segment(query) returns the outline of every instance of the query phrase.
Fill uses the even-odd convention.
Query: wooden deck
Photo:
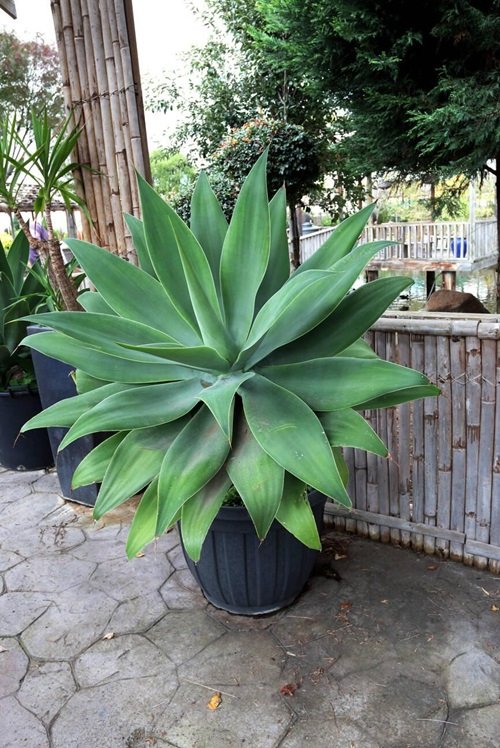
[[[497,251],[496,221],[492,219],[470,222],[403,223],[373,224],[366,226],[359,243],[385,240],[396,243],[386,247],[377,254],[368,267],[373,270],[384,269],[427,271],[465,271],[478,270],[497,265]],[[301,257],[303,261],[312,255],[328,238],[334,232],[334,228],[327,228],[301,238]]]

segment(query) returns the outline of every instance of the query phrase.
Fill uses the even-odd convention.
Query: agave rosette
[[[355,246],[372,208],[366,208],[343,222],[324,245],[290,276],[284,189],[268,201],[265,153],[254,167],[243,185],[229,226],[204,174],[200,177],[192,201],[191,227],[187,226],[144,180],[139,178],[143,220],[127,217],[141,267],[136,267],[98,247],[75,239],[67,242],[96,289],[79,297],[86,312],[60,312],[35,316],[33,320],[54,330],[30,336],[25,342],[41,352],[75,366],[78,395],[52,406],[23,427],[56,426],[70,427],[60,448],[87,434],[105,432],[111,434],[87,455],[74,473],[74,486],[101,482],[94,513],[96,519],[144,489],[126,544],[129,557],[180,519],[186,551],[197,561],[207,532],[230,487],[234,485],[252,518],[258,538],[264,538],[275,519],[309,547],[320,548],[316,525],[304,490],[307,484],[347,507],[346,472],[340,448],[351,445],[386,457],[387,449],[359,412],[439,393],[422,373],[379,359],[361,337],[411,281],[405,278],[384,278],[348,292],[382,242]]]

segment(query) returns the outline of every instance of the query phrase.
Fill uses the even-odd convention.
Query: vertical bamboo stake
[[[500,496],[500,340],[496,340],[496,359],[497,363],[495,379],[496,384],[495,403],[495,421],[494,444],[494,456],[492,470],[492,498],[491,517],[490,542],[495,545],[500,547],[500,501],[498,497]],[[500,561],[490,561],[489,567],[495,573],[500,573]]]
[[[494,498],[492,494],[494,455],[495,405],[496,386],[495,382],[496,370],[497,340],[480,340],[481,383],[481,410],[479,444],[479,456],[477,490],[477,539],[486,543],[490,543],[490,530]],[[481,568],[487,568],[487,558],[477,557],[475,565]]]
[[[416,400],[413,405],[413,431],[414,435],[413,454],[413,509],[412,518],[414,522],[422,523],[424,519],[425,493],[424,494],[425,477],[424,419],[424,409],[422,400]],[[424,362],[424,350],[423,336],[413,334],[411,343],[412,357],[411,367],[423,372]],[[423,550],[423,536],[419,533],[413,533],[412,542],[412,547],[419,551]]]
[[[410,411],[411,407],[409,403],[405,403],[399,406],[399,427],[397,437],[397,455],[393,455],[399,465],[399,497],[400,517],[404,520],[411,520],[410,506],[411,500],[411,478],[410,447],[411,422]],[[410,335],[399,333],[398,338],[399,364],[410,367]],[[401,542],[404,547],[409,547],[411,542],[411,534],[406,531],[401,531]]]
[[[384,515],[389,515],[390,509],[390,503],[389,494],[390,490],[388,464],[386,458],[377,457],[377,480],[379,493],[378,498],[378,511]],[[387,334],[384,332],[375,332],[375,350],[378,356],[385,360],[387,359],[387,352],[386,348]],[[387,442],[387,410],[383,409],[377,411],[377,432],[385,443]],[[379,529],[380,531],[380,540],[385,543],[390,542],[390,529],[382,524]]]
[[[387,410],[387,429],[386,442],[389,452],[389,457],[386,462],[388,474],[389,496],[389,512],[390,516],[401,517],[401,509],[399,499],[399,478],[398,445],[399,414],[398,408],[392,407]],[[386,354],[387,360],[398,363],[398,332],[388,333],[387,335]],[[399,530],[391,527],[390,532],[390,539],[392,543],[399,544],[401,539]]]
[[[437,451],[438,447],[437,432],[438,406],[437,397],[424,399],[423,407],[424,411],[424,462],[425,466],[424,475],[425,486],[424,491],[425,500],[424,511],[424,523],[436,526],[437,522],[437,480],[438,470]],[[424,367],[422,371],[433,381],[437,380],[436,371],[437,355],[436,336],[427,334],[424,338]],[[432,555],[435,551],[435,540],[432,536],[424,536],[424,551]]]
[[[477,539],[478,522],[477,515],[477,498],[479,455],[479,441],[481,417],[481,361],[479,340],[475,337],[465,337],[466,357],[466,398],[467,406],[466,435],[467,439],[466,448],[466,474],[465,532],[468,539],[473,540]],[[472,554],[464,553],[464,562],[469,565],[473,564],[475,560]]]
[[[438,527],[450,529],[451,512],[452,442],[452,406],[451,399],[450,346],[449,337],[442,335],[437,338],[437,361],[439,369],[439,381],[435,382],[441,387],[441,396],[437,398],[438,414],[438,461],[437,465],[438,471],[437,523]],[[436,548],[443,557],[449,557],[449,541],[438,539],[436,543]]]
[[[450,529],[464,532],[465,512],[466,446],[466,387],[465,340],[461,337],[452,337],[450,341],[451,404],[452,412],[452,497]],[[450,542],[450,557],[455,560],[463,560],[463,545],[455,542]]]

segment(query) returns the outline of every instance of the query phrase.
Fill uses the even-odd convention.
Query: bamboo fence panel
[[[87,168],[82,168],[80,194],[87,204],[92,220],[92,226],[84,224],[84,238],[98,243],[135,263],[136,259],[130,235],[123,218],[124,211],[140,217],[140,210],[135,171],[150,179],[148,152],[131,0],[51,0],[51,4],[63,76],[65,103],[75,120],[83,125],[82,135],[77,145],[76,160]]]
[[[435,315],[418,313],[392,313],[381,318],[367,335],[367,339],[379,355],[389,360],[421,370],[441,387],[441,396],[418,401],[382,411],[367,411],[365,416],[388,445],[391,454],[388,461],[350,449],[343,450],[350,470],[349,489],[353,502],[352,511],[327,503],[327,513],[334,515],[336,526],[384,542],[390,542],[500,573],[500,316]]]

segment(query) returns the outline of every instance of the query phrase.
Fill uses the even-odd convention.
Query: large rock
[[[453,290],[439,289],[430,296],[424,308],[426,311],[437,312],[463,313],[474,314],[489,314],[488,310],[477,297],[472,294]]]

